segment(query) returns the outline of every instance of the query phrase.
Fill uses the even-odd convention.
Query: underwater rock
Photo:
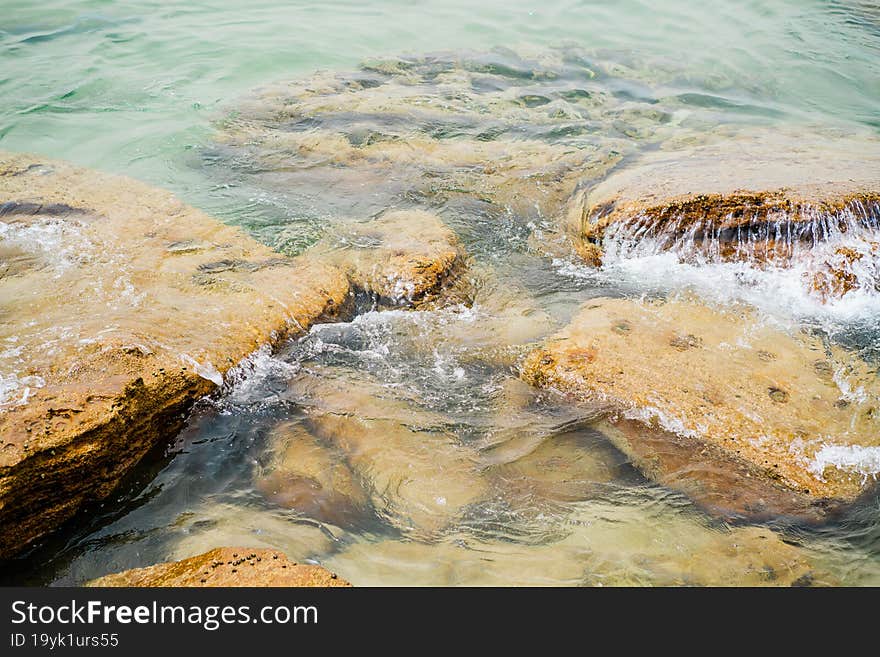
[[[271,549],[226,547],[214,549],[208,552],[179,561],[163,563],[104,576],[86,583],[91,587],[346,587],[352,585],[321,566],[291,562],[283,553]]]
[[[626,458],[614,449],[597,432],[583,431],[574,431],[548,437],[528,453],[510,462],[496,465],[487,472],[517,512],[522,512],[516,505],[521,499],[541,510],[544,501],[559,502],[575,502],[589,499],[601,491],[603,485],[618,479],[621,469],[626,463]],[[496,446],[493,456],[498,458],[499,450]]]
[[[650,480],[683,493],[708,514],[729,521],[744,520],[758,522],[787,518],[814,523],[823,522],[834,508],[824,500],[819,500],[776,481],[774,475],[768,476],[765,470],[693,436],[682,435],[639,421],[617,417],[603,420],[594,424],[595,429],[601,432],[629,458],[631,463]]]
[[[167,528],[167,536],[163,544],[163,553],[171,559],[183,559],[209,550],[218,545],[248,545],[254,548],[269,548],[279,550],[299,561],[305,561],[332,550],[340,532],[336,527],[302,518],[296,513],[280,507],[268,507],[260,501],[249,499],[245,503],[239,500],[216,501],[212,499],[207,499],[191,509],[180,513]]]
[[[696,258],[784,263],[802,251],[843,233],[878,230],[880,215],[880,143],[874,135],[792,133],[778,130],[728,135],[690,148],[652,151],[592,187],[584,187],[570,202],[566,221],[569,230],[584,241],[585,258],[594,264],[601,261],[602,241],[613,238],[634,249],[649,239],[656,250],[673,250],[685,260]]]
[[[316,320],[339,317],[351,302],[346,274],[323,262],[283,257],[243,234],[176,200],[172,195],[131,180],[26,155],[0,154],[0,249],[4,255],[0,291],[0,558],[10,556],[74,515],[83,505],[105,499],[128,471],[151,449],[177,433],[192,402],[222,383],[224,373],[259,346],[305,331]]]
[[[525,217],[555,217],[580,182],[602,176],[633,150],[628,132],[651,135],[666,128],[667,116],[646,102],[623,101],[595,79],[597,73],[571,53],[546,51],[542,59],[524,58],[506,49],[486,54],[451,53],[368,62],[352,73],[320,72],[308,78],[265,86],[236,102],[227,118],[219,123],[214,147],[205,156],[219,177],[233,175],[259,189],[289,196],[306,194],[290,190],[322,189],[321,197],[307,196],[307,205],[335,216],[373,217],[389,208],[417,204],[423,207],[495,206]],[[623,133],[614,127],[626,123]]]
[[[810,521],[823,517],[825,508],[854,500],[873,485],[877,471],[870,469],[870,456],[880,445],[878,406],[880,393],[875,370],[855,356],[805,333],[790,335],[761,321],[750,310],[734,307],[720,311],[690,300],[659,302],[598,298],[588,304],[569,326],[528,356],[522,367],[522,378],[535,385],[556,390],[584,403],[609,405],[621,419],[637,421],[662,432],[634,431],[624,423],[607,434],[647,475],[675,486],[711,507],[759,519],[776,514],[800,516]],[[864,453],[866,458],[833,459],[834,449]],[[737,484],[726,497],[724,491],[742,477],[749,483]]]
[[[273,429],[269,441],[275,455],[267,470],[257,478],[255,486],[269,501],[282,507],[296,510],[306,516],[341,527],[346,527],[363,517],[369,505],[368,497],[341,455],[318,443],[315,438],[297,422],[284,422]]]
[[[369,222],[346,225],[335,230],[333,237],[326,238],[308,253],[338,267],[347,273],[354,288],[371,296],[381,306],[421,307],[436,301],[445,288],[452,286],[464,267],[464,253],[454,232],[445,226],[439,217],[424,211],[410,210],[387,213]]]
[[[465,510],[467,506],[485,497],[488,486],[481,474],[478,454],[446,429],[443,419],[407,401],[401,391],[382,387],[352,373],[352,377],[332,379],[302,376],[289,383],[299,391],[298,403],[303,405],[307,413],[306,424],[316,437],[331,444],[343,454],[367,489],[373,506],[386,521],[414,535],[429,535],[441,529]]]
[[[447,536],[440,542],[428,544],[390,540],[356,543],[326,559],[326,565],[360,586],[455,585],[486,586],[750,586],[831,585],[835,583],[808,552],[785,542],[781,536],[764,527],[709,528],[686,514],[665,512],[648,516],[628,507],[600,501],[585,503],[566,522],[567,535],[557,541],[538,545],[479,538],[465,533]]]

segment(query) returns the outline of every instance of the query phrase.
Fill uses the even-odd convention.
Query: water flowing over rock
[[[0,279],[0,535],[0,556],[8,557],[74,515],[83,505],[106,498],[127,472],[151,449],[175,436],[191,403],[223,382],[223,374],[258,347],[304,331],[315,321],[344,314],[350,304],[349,283],[342,271],[314,260],[284,258],[234,229],[180,203],[173,196],[133,181],[31,156],[1,154],[0,159],[0,246],[5,262]]]
[[[427,212],[414,210],[387,213],[374,220],[335,229],[333,237],[326,238],[311,250],[310,254],[335,265],[347,273],[355,289],[369,295],[380,306],[422,307],[436,300],[442,291],[449,288],[464,267],[464,253],[454,232],[445,226],[439,218]]]
[[[350,73],[320,72],[308,78],[261,87],[237,103],[219,124],[215,147],[206,152],[207,164],[221,164],[215,171],[220,178],[232,176],[260,190],[290,198],[313,213],[334,217],[372,217],[395,207],[452,208],[471,214],[492,209],[531,218],[555,217],[580,182],[599,178],[633,151],[632,134],[650,140],[667,133],[670,114],[652,98],[634,98],[607,84],[609,75],[574,50],[547,51],[524,57],[505,48],[489,53],[444,53],[367,62]],[[321,195],[308,193],[321,188]]]
[[[596,185],[582,189],[569,204],[567,226],[583,242],[581,249],[588,260],[599,265],[610,248],[615,259],[673,250],[682,260],[695,262],[744,261],[785,266],[827,243],[835,248],[841,240],[875,239],[880,229],[880,142],[874,135],[834,132],[789,134],[790,129],[719,135],[700,145],[684,148],[674,145],[644,155]]]
[[[586,506],[573,516],[568,535],[559,541],[539,546],[483,540],[467,535],[457,535],[432,545],[387,540],[378,543],[360,542],[327,560],[327,565],[364,586],[389,585],[404,586],[414,580],[436,586],[511,586],[524,581],[536,586],[578,585],[583,586],[786,586],[834,585],[834,580],[816,568],[809,554],[783,541],[780,536],[765,528],[743,527],[721,530],[706,528],[681,515],[671,514],[663,517],[664,526],[674,527],[674,544],[624,508],[603,504]]]
[[[322,445],[298,423],[286,422],[274,429],[270,441],[277,455],[269,467],[257,479],[256,487],[272,502],[286,508],[294,509],[310,517],[341,527],[349,525],[364,515],[369,503],[367,494],[344,460],[344,455],[335,452]]]
[[[608,404],[622,421],[607,434],[649,476],[683,490],[708,507],[751,518],[789,515],[814,520],[824,518],[826,507],[852,501],[872,486],[880,469],[872,466],[871,455],[878,450],[878,405],[880,393],[875,369],[852,354],[805,333],[790,334],[763,322],[748,308],[715,309],[689,300],[644,302],[619,299],[597,299],[585,306],[571,324],[524,360],[523,377],[530,383],[560,391],[584,402]],[[862,460],[823,458],[829,449],[847,449],[863,455]]]
[[[240,548],[227,547],[214,549],[208,552],[179,561],[163,563],[104,576],[88,582],[86,586],[99,587],[348,587],[352,585],[321,566],[291,562],[284,554],[273,550],[258,548]]]
[[[306,424],[314,435],[339,450],[367,487],[373,506],[387,522],[415,536],[429,536],[442,529],[474,503],[486,497],[488,485],[480,473],[481,465],[478,454],[446,429],[442,416],[420,409],[395,390],[372,383],[366,377],[328,378],[302,376],[291,382],[298,402],[306,408]]]

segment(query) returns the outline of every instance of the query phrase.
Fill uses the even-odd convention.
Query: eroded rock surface
[[[603,238],[611,237],[640,249],[638,242],[648,242],[656,248],[674,250],[683,257],[785,262],[803,250],[842,233],[866,230],[877,231],[880,213],[880,142],[872,135],[817,133],[790,134],[782,130],[736,133],[688,148],[674,148],[649,153],[620,169],[595,186],[583,189],[570,203],[567,221],[571,230],[586,243],[583,248],[589,260],[601,262]]]
[[[344,272],[316,260],[284,258],[234,229],[180,203],[172,195],[133,181],[31,156],[0,154],[0,249],[4,257],[0,280],[0,528],[0,557],[7,557],[72,516],[84,504],[106,498],[128,470],[152,447],[177,434],[190,403],[221,383],[224,372],[260,346],[303,331],[316,321],[341,315],[349,303],[349,284]]]
[[[561,391],[585,402],[609,404],[623,419],[636,420],[662,433],[638,432],[624,424],[608,434],[648,475],[681,488],[707,504],[751,516],[787,514],[815,519],[823,515],[823,505],[853,500],[873,484],[876,472],[870,468],[872,454],[878,450],[878,400],[880,396],[876,370],[856,357],[804,333],[792,335],[763,323],[749,310],[735,307],[722,311],[691,301],[641,302],[622,299],[598,299],[588,304],[569,326],[528,357],[523,366],[523,377],[533,384]],[[853,451],[853,458],[834,461],[828,450]]]
[[[86,586],[99,587],[334,587],[346,587],[352,585],[321,566],[295,563],[289,560],[284,554],[274,550],[258,548],[237,548],[228,547],[214,549],[208,552],[179,561],[169,562],[109,575],[88,582]]]
[[[310,254],[334,265],[346,272],[355,288],[373,297],[380,306],[420,307],[435,301],[441,292],[451,286],[465,267],[464,252],[455,234],[435,215],[419,210],[390,212],[369,222],[345,225],[335,228],[331,237],[326,238],[312,249]]]

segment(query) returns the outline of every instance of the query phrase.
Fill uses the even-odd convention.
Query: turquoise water
[[[218,110],[250,88],[269,81],[294,78],[319,69],[346,69],[369,57],[450,50],[573,45],[610,55],[620,62],[701,93],[827,122],[847,121],[880,126],[880,12],[873,2],[801,0],[689,2],[685,0],[601,2],[396,2],[249,2],[245,11],[234,1],[190,2],[176,7],[160,1],[51,1],[4,0],[0,26],[0,148],[36,152],[103,169],[125,173],[178,192],[189,202],[212,207],[210,192],[185,163],[187,152],[204,141]]]
[[[479,2],[276,3],[192,2],[177,8],[162,2],[6,2],[0,20],[0,149],[34,152],[137,178],[173,191],[187,202],[243,227],[268,244],[297,249],[312,238],[301,237],[335,210],[353,211],[364,199],[319,186],[328,168],[273,178],[215,149],[214,134],[252,89],[275,81],[303,78],[321,70],[353,71],[363,60],[430,53],[490,53],[495,66],[517,66],[516,54],[581,53],[604,72],[598,82],[642,108],[658,107],[660,124],[670,116],[689,116],[688,131],[715,124],[806,125],[880,131],[880,12],[872,2],[851,1],[609,2]],[[705,518],[689,501],[645,480],[592,429],[577,429],[584,418],[543,398],[532,400],[547,420],[512,418],[522,435],[551,435],[596,459],[583,475],[589,498],[548,503],[483,501],[439,541],[413,545],[393,519],[374,511],[347,528],[280,510],[261,497],[253,482],[277,423],[307,421],[302,409],[321,395],[291,384],[290,372],[304,368],[322,380],[357,387],[383,382],[403,386],[421,409],[441,414],[447,428],[468,445],[481,445],[499,426],[493,408],[512,377],[508,366],[468,357],[467,342],[448,327],[467,327],[468,314],[366,313],[352,323],[324,327],[272,358],[260,359],[219,398],[200,406],[166,458],[150,462],[121,496],[17,565],[11,581],[77,583],[98,575],[213,547],[205,541],[241,542],[256,537],[297,557],[329,563],[357,583],[688,583],[676,555],[687,551],[729,556],[724,524]],[[590,272],[564,271],[524,249],[532,217],[452,201],[433,206],[460,235],[471,253],[529,292],[560,327],[585,299],[606,294],[636,295],[678,285],[739,295],[742,272],[721,266],[709,274],[675,266],[658,272],[654,261],[611,284]],[[833,583],[880,583],[880,526],[873,498],[835,525],[817,530],[784,528],[784,539],[820,562]],[[791,313],[790,300],[759,275],[744,300],[768,312]],[[446,561],[468,562],[461,542],[496,555],[498,582],[482,573],[443,568]],[[863,331],[865,318],[876,327],[876,306],[870,306],[856,327],[843,325],[843,335],[865,353],[880,353],[876,330]],[[586,551],[594,571],[586,581],[578,575]],[[634,138],[635,149],[657,146],[650,138]],[[709,582],[739,583],[736,572]],[[433,350],[424,350],[424,335],[436,341]],[[584,138],[587,145],[606,138],[601,134]]]

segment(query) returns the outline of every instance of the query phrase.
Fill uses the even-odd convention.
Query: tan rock
[[[290,562],[284,554],[274,550],[255,548],[215,548],[208,552],[179,561],[163,563],[143,568],[139,568],[105,576],[88,582],[85,586],[96,587],[344,587],[352,585],[321,566]]]
[[[330,556],[325,564],[359,586],[753,586],[832,585],[837,582],[811,553],[785,542],[781,536],[764,527],[711,528],[695,521],[692,515],[670,513],[650,514],[630,506],[598,502],[585,504],[566,520],[567,535],[557,541],[537,545],[478,538],[465,534],[449,536],[437,543],[392,540],[354,543],[342,552]]]
[[[308,78],[262,87],[236,103],[233,116],[221,125],[216,138],[220,151],[252,165],[258,185],[281,189],[309,181],[331,190],[351,216],[372,216],[402,199],[425,197],[454,205],[507,208],[522,216],[555,217],[581,180],[602,176],[633,149],[629,139],[617,132],[612,124],[639,123],[639,133],[649,135],[664,125],[666,117],[652,108],[650,117],[623,107],[611,117],[609,110],[624,104],[599,84],[586,83],[581,66],[571,66],[557,53],[549,53],[541,76],[510,76],[508,64],[463,61],[458,55],[411,58],[367,64],[358,72],[320,72]],[[571,76],[565,83],[556,79]]]
[[[130,180],[29,156],[0,154],[0,247],[8,260],[0,279],[0,554],[7,557],[71,517],[83,504],[106,498],[123,475],[153,446],[176,435],[189,404],[221,383],[223,373],[260,346],[302,331],[321,318],[339,316],[349,301],[349,284],[343,272],[313,260],[283,258],[240,232],[180,203],[171,195]]]
[[[634,432],[624,424],[609,435],[649,475],[672,483],[694,479],[695,485],[685,487],[689,493],[707,492],[707,504],[759,515],[821,511],[821,505],[852,501],[874,483],[871,457],[880,445],[877,371],[850,353],[823,345],[819,339],[805,334],[790,335],[761,321],[749,310],[733,307],[722,312],[692,301],[640,302],[621,299],[595,299],[569,325],[525,360],[522,375],[530,383],[562,392],[584,402],[609,404],[620,417],[639,421],[664,432]],[[737,485],[729,497],[719,500],[725,488],[743,477],[762,480],[765,486]],[[847,451],[846,460],[834,456],[841,450]]]
[[[387,521],[415,535],[429,535],[441,529],[463,513],[467,506],[485,497],[488,487],[480,472],[481,464],[476,451],[461,443],[456,436],[446,430],[442,419],[407,402],[399,392],[372,384],[361,376],[346,378],[317,378],[301,377],[291,384],[302,390],[300,403],[307,407],[308,424],[315,435],[338,449],[368,488],[372,504]]]
[[[837,233],[866,228],[877,231],[880,204],[880,141],[870,134],[799,132],[777,130],[734,135],[690,148],[655,151],[618,170],[593,187],[582,190],[569,205],[567,221],[570,230],[585,241],[586,260],[597,263],[603,237],[609,233],[638,240],[656,238],[664,248],[676,248],[684,258],[694,254],[730,260],[745,259],[787,261],[801,247],[810,246]]]
[[[573,502],[590,499],[602,489],[602,485],[615,480],[620,474],[619,469],[624,460],[609,447],[601,437],[582,432],[570,432],[548,437],[528,453],[510,462],[494,466],[487,474],[492,476],[508,501],[515,504],[521,502],[534,507],[539,514],[544,502]],[[498,456],[498,447],[493,455]]]
[[[707,526],[693,514],[660,509],[663,505],[643,506],[597,501],[581,507],[569,520],[573,531],[559,543],[563,548],[577,547],[590,556],[585,569],[585,583],[595,585],[630,586],[813,586],[834,585],[836,580],[816,554],[787,542],[783,536],[765,527],[727,527]]]
[[[254,548],[269,548],[282,551],[296,560],[303,561],[332,551],[342,532],[337,527],[325,524],[319,526],[314,522],[303,522],[296,513],[280,507],[267,507],[261,504],[218,502],[209,499],[188,509],[179,515],[169,527],[169,539],[166,550],[169,559],[183,559],[212,549],[218,545],[248,545]]]
[[[417,307],[431,302],[460,275],[464,267],[464,253],[455,234],[435,215],[419,210],[388,212],[372,221],[336,228],[335,234],[316,246],[311,253],[325,261],[335,265],[347,273],[354,287],[375,297],[380,305],[391,306]]]
[[[268,468],[259,475],[256,481],[256,488],[270,501],[280,506],[298,511],[307,516],[345,528],[363,517],[369,505],[368,497],[340,453],[336,452],[321,444],[298,422],[285,422],[273,429],[270,439],[270,449],[276,453]]]

